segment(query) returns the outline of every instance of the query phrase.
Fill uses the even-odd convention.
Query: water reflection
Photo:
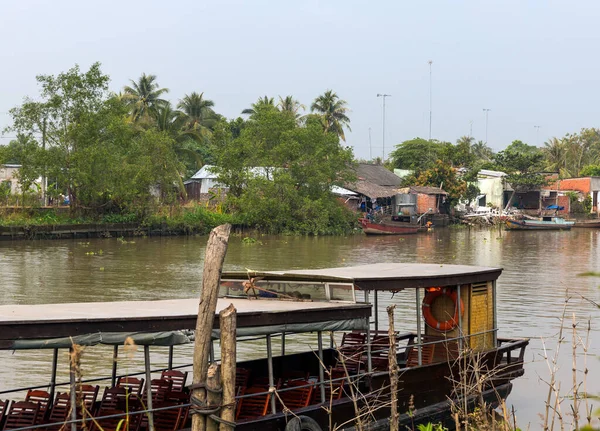
[[[553,349],[566,294],[570,297],[566,313],[576,312],[579,320],[592,319],[591,346],[587,363],[590,370],[587,387],[589,393],[600,393],[600,330],[593,321],[600,311],[581,296],[600,302],[600,278],[576,276],[580,273],[600,270],[600,230],[574,230],[570,232],[505,232],[497,230],[439,229],[431,233],[402,237],[320,237],[314,238],[261,236],[257,244],[245,245],[238,236],[232,238],[226,260],[226,269],[271,269],[316,268],[383,262],[428,262],[469,264],[505,267],[498,284],[498,301],[500,336],[534,337],[527,352],[526,375],[517,381],[509,402],[515,406],[519,421],[537,428],[543,407],[542,392],[547,389],[538,376],[547,377],[547,367],[541,358],[543,336],[548,349]],[[2,277],[1,304],[16,303],[23,304],[143,299],[184,298],[198,296],[206,237],[174,238],[136,238],[133,243],[124,244],[114,239],[75,241],[47,241],[0,243],[0,273]],[[50,374],[51,353],[40,351],[1,352],[0,388],[48,383]],[[401,292],[392,299],[390,294],[380,296],[381,307],[392,301],[397,304],[397,324],[400,331],[414,330],[415,299],[413,293]],[[87,377],[105,375],[110,368],[112,348],[94,347],[86,350],[84,368]],[[559,372],[564,387],[569,387],[571,378],[569,348],[563,348],[560,359],[562,366]],[[141,351],[132,359],[122,358],[119,367],[130,372],[141,370],[142,356]],[[286,351],[300,350],[317,344],[312,335],[286,344]],[[158,368],[167,364],[167,349],[156,348],[152,353],[153,362]],[[239,348],[245,356],[264,353],[264,341]],[[177,348],[176,364],[190,363],[191,346]],[[59,380],[68,381],[66,354],[62,354]],[[383,322],[386,317],[383,310],[379,316]]]

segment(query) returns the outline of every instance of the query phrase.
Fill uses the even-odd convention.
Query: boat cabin
[[[354,267],[281,271],[235,271],[222,273],[210,361],[220,361],[218,312],[233,303],[237,311],[237,344],[251,346],[246,355],[238,347],[236,381],[236,430],[284,430],[291,417],[307,417],[326,430],[330,423],[353,425],[357,407],[389,398],[390,358],[394,356],[403,379],[397,397],[402,424],[428,422],[432,413],[450,412],[448,401],[460,395],[448,377],[457,373],[458,359],[466,350],[479,356],[483,374],[490,374],[483,394],[462,396],[493,403],[510,392],[510,380],[523,374],[523,356],[527,340],[498,338],[496,321],[496,281],[502,269],[454,265],[384,263]],[[114,431],[122,414],[130,415],[129,430],[172,431],[188,427],[190,405],[187,372],[192,366],[173,367],[173,355],[178,346],[193,343],[199,299],[176,299],[172,300],[104,303],[0,306],[0,350],[52,349],[54,353],[49,382],[16,390],[0,388],[0,430],[13,430],[28,426],[57,431],[66,423],[75,431],[87,420],[90,428]],[[82,380],[77,366],[70,366],[70,382],[56,382],[58,350],[98,344],[112,345],[114,360],[103,382]],[[388,333],[385,313],[380,310],[380,300],[390,304],[390,294],[408,296],[414,315],[408,333],[395,326],[393,345]],[[126,344],[143,345],[145,369],[121,374],[116,363]],[[168,366],[164,369],[151,368],[150,348],[168,348]],[[372,419],[386,422],[390,414],[388,403],[373,412]],[[89,410],[69,409],[85,393],[89,393]],[[406,415],[410,403],[418,412]],[[406,314],[406,310],[397,308],[395,314]],[[80,367],[85,370],[85,354]],[[25,390],[25,400],[19,400]]]

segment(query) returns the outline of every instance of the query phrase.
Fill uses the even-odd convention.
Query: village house
[[[591,201],[591,213],[600,213],[600,177],[577,177],[579,178],[555,179],[547,186],[542,191],[542,203],[544,207],[551,205],[556,205],[564,209],[558,211],[561,214],[567,214],[572,212],[570,196],[570,192],[577,193],[580,202],[589,197]]]
[[[393,215],[395,207],[395,196],[403,180],[381,165],[377,165],[364,163],[359,163],[356,169],[356,174],[357,180],[353,183],[344,185],[344,188],[336,188],[332,190],[348,208],[354,211],[359,210],[363,212],[370,212],[376,210],[388,213],[389,215]]]
[[[0,166],[0,183],[8,182],[10,186],[11,194],[16,194],[20,193],[20,188],[18,182],[18,173],[21,165],[17,164],[4,164]]]

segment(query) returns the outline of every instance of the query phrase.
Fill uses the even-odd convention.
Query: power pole
[[[382,97],[383,99],[383,106],[382,110],[383,110],[382,131],[382,164],[384,163],[385,159],[385,108],[386,106],[385,101],[386,97],[391,97],[391,95],[389,94],[379,94],[378,92],[377,97]]]
[[[539,145],[539,135],[540,127],[542,126],[536,125],[534,127],[536,130],[536,147],[540,146]]]
[[[371,128],[370,126],[368,130],[369,134],[369,159],[371,162],[372,158],[372,149],[371,132]]]
[[[486,129],[485,136],[485,140],[486,146],[488,143],[488,115],[491,110],[492,109],[487,108],[483,108],[484,113],[485,111],[486,124],[485,131]]]
[[[430,60],[429,62],[428,60],[429,68],[429,139],[431,142],[432,136],[432,64],[432,60]]]
[[[473,127],[473,120],[470,120],[469,125],[470,123],[470,128],[469,137],[472,137],[473,135],[472,129]]]

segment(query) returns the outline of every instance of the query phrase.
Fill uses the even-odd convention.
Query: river
[[[587,355],[588,374],[585,390],[591,394],[600,395],[600,310],[584,298],[600,303],[600,278],[577,276],[582,273],[600,270],[600,230],[584,229],[567,232],[528,232],[448,228],[411,236],[378,238],[359,235],[346,237],[310,237],[259,236],[256,243],[249,244],[239,236],[232,236],[224,269],[272,269],[317,268],[381,262],[428,262],[466,264],[503,267],[504,271],[498,282],[498,313],[499,337],[530,337],[532,341],[526,353],[526,374],[516,381],[507,405],[514,405],[520,428],[540,429],[539,414],[543,413],[549,375],[548,366],[543,358],[544,346],[553,353],[567,290],[570,297],[567,306],[566,340],[560,349],[558,379],[566,396],[571,385],[571,315],[575,312],[581,336],[585,338],[587,321],[591,319],[590,346]],[[153,237],[128,240],[108,239],[0,242],[1,304],[27,304],[197,297],[199,293],[203,259],[207,237]],[[0,352],[0,390],[47,383],[50,375],[50,352],[34,351]],[[110,370],[111,356],[109,347],[92,347],[84,353],[83,369],[86,377],[100,376]],[[414,330],[414,297],[404,298],[400,294],[393,298],[388,296],[380,300],[380,306],[391,300],[399,304],[397,330]],[[141,352],[122,360],[119,371],[141,371]],[[177,363],[190,363],[189,349],[178,350]],[[166,362],[165,352],[158,349],[153,355],[153,363],[160,365]],[[67,381],[66,357],[61,356],[59,380]],[[584,370],[585,355],[580,347],[578,357],[578,370]],[[251,346],[241,350],[249,354],[262,350],[262,346]],[[561,407],[568,417],[568,399]]]

